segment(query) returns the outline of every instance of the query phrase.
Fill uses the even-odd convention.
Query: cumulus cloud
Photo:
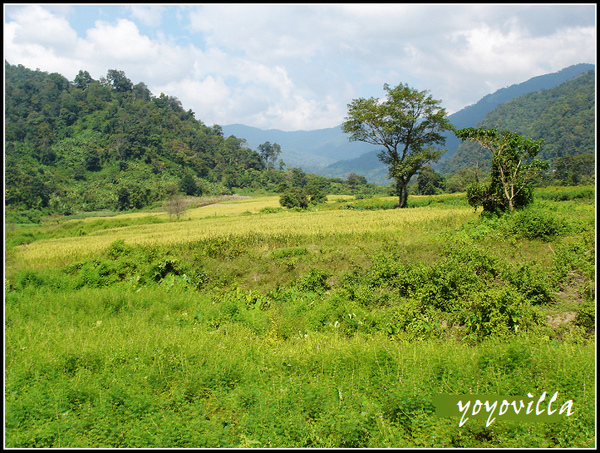
[[[101,59],[110,58],[118,63],[123,62],[128,62],[136,64],[140,62],[149,62],[156,61],[157,53],[157,46],[146,36],[141,36],[138,31],[136,24],[126,19],[121,19],[114,25],[101,21],[97,21],[95,28],[89,30],[87,34],[87,42],[90,44],[92,53]]]
[[[75,6],[61,7],[30,5],[15,7],[5,17],[4,48],[6,61],[61,74],[72,79],[81,68],[87,70],[95,77],[105,75],[108,69],[124,70],[132,82],[144,81],[155,95],[161,92],[180,98],[185,109],[191,108],[199,119],[208,124],[242,123],[258,127],[290,130],[332,127],[342,123],[348,102],[357,97],[383,96],[382,84],[408,83],[416,88],[429,90],[452,113],[497,89],[580,62],[595,63],[596,45],[595,9],[593,5],[513,5],[335,4],[323,5],[192,4],[180,6],[155,5],[105,6],[93,25],[78,34],[70,23]]]
[[[134,5],[130,5],[127,7],[130,11],[133,17],[141,21],[144,25],[152,27],[157,27],[161,25],[162,19],[163,14],[166,8],[166,5],[144,5],[136,4]]]
[[[62,51],[72,50],[76,43],[77,37],[75,32],[64,17],[57,16],[39,5],[32,5],[29,7],[17,10],[14,15],[14,21],[10,24],[12,31],[11,37],[13,42],[26,45],[43,43],[48,47],[61,49]]]

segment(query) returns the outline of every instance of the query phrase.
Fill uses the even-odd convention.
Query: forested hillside
[[[5,159],[5,200],[8,217],[15,221],[35,220],[42,213],[70,214],[78,211],[125,210],[144,207],[168,198],[177,192],[193,195],[230,194],[239,189],[280,191],[283,183],[305,185],[313,181],[331,193],[337,190],[330,185],[344,186],[342,180],[330,180],[305,173],[300,169],[286,169],[272,157],[250,149],[243,138],[225,137],[220,126],[207,126],[197,119],[191,110],[185,110],[178,99],[164,94],[155,97],[143,82],[135,84],[121,71],[109,70],[105,78],[94,80],[87,71],[80,71],[73,82],[58,74],[32,70],[5,62]]]
[[[595,68],[593,64],[580,63],[563,69],[557,72],[534,77],[524,82],[500,89],[495,92],[485,96],[475,104],[468,106],[449,116],[449,118],[454,126],[458,129],[469,127],[473,127],[483,120],[487,114],[500,105],[519,97],[532,93],[538,93],[544,90],[549,90],[575,78]],[[447,134],[446,146],[449,151],[440,159],[440,164],[449,159],[453,156],[461,142],[454,134]]]
[[[594,175],[595,137],[595,71],[590,71],[574,79],[550,89],[527,94],[500,105],[488,113],[484,119],[478,126],[515,132],[535,140],[544,139],[545,143],[538,158],[555,166],[566,158],[577,158],[577,160],[587,162],[581,169],[582,174],[589,176]],[[489,169],[490,156],[473,142],[461,144],[452,158],[442,164],[441,173],[455,173],[461,169],[484,164]]]

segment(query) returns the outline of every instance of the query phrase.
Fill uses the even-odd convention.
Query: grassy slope
[[[277,197],[230,201],[192,210],[179,222],[156,222],[157,213],[119,216],[106,220],[71,220],[30,230],[27,237],[18,227],[6,240],[41,238],[7,250],[5,337],[6,447],[25,447],[589,447],[594,441],[594,338],[570,313],[577,313],[593,280],[587,247],[593,234],[594,201],[560,201],[540,196],[539,209],[570,221],[570,231],[544,241],[503,233],[509,227],[481,219],[455,197],[413,198],[414,210],[369,210],[375,205],[391,200],[337,200],[315,212],[265,212],[264,207],[277,208]],[[494,278],[456,300],[479,310],[476,294],[498,298],[497,280],[513,278],[510,269],[520,269],[534,276],[511,294],[543,294],[534,284],[536,278],[554,287],[554,303],[538,304],[523,312],[534,319],[523,332],[509,332],[500,322],[496,334],[470,341],[463,310],[444,311],[424,303],[437,298],[426,281],[403,296],[402,272],[412,272],[409,278],[461,279],[443,266],[449,244],[466,274],[473,263],[460,253],[493,257]],[[562,422],[551,424],[498,421],[488,428],[478,420],[459,428],[456,419],[438,418],[432,411],[430,396],[442,393],[516,395],[559,391],[559,400],[574,399],[575,414]]]

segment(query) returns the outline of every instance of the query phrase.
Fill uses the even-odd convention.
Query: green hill
[[[544,139],[545,143],[538,158],[553,164],[557,159],[567,156],[572,157],[587,154],[595,154],[595,71],[592,70],[572,80],[563,83],[553,88],[526,94],[500,105],[488,113],[478,126],[512,131],[536,140]],[[441,165],[441,173],[455,173],[461,169],[473,166],[474,162],[489,165],[489,156],[481,150],[478,145],[471,143],[463,143],[458,148],[455,154]]]
[[[337,193],[331,184],[341,187],[342,181],[329,180],[302,172],[301,178],[295,177],[299,169],[277,168],[271,157],[263,156],[248,147],[245,139],[230,135],[226,137],[219,125],[209,127],[195,118],[194,111],[185,110],[178,99],[164,94],[155,97],[144,83],[133,84],[122,71],[109,70],[106,77],[94,81],[86,71],[80,71],[73,82],[58,74],[32,70],[5,62],[5,200],[7,216],[18,223],[39,218],[40,213],[69,215],[78,212],[139,209],[167,199],[178,192],[188,195],[222,195],[241,190],[280,192],[282,183],[304,186],[315,180],[321,189],[330,193]]]

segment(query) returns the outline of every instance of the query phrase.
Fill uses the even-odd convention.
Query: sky
[[[426,90],[451,114],[504,87],[577,64],[596,62],[596,4],[361,4],[357,3],[309,4],[182,4],[4,4],[4,60],[11,64],[63,75],[72,82],[80,70],[88,71],[96,81],[112,69],[123,71],[134,84],[144,82],[156,97],[162,93],[179,98],[185,111],[189,109],[207,126],[239,123],[259,128],[289,131],[322,129],[341,125],[354,98],[384,97],[383,85],[406,84],[421,91]]]

